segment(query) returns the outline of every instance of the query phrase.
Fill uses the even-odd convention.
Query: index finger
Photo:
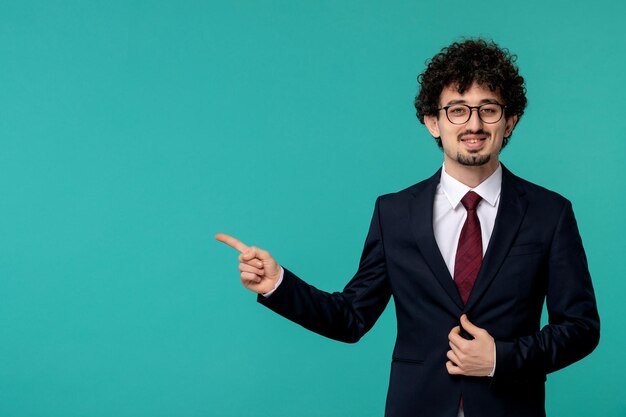
[[[458,344],[460,341],[465,340],[460,334],[460,328],[461,327],[457,326],[452,329],[448,335],[448,337],[449,341],[453,343]]]
[[[219,233],[215,235],[216,240],[217,240],[226,244],[237,250],[242,253],[248,250],[248,246],[243,243],[235,238],[225,234],[221,234]]]

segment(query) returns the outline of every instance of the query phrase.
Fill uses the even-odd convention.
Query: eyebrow
[[[457,104],[467,104],[467,101],[462,99],[458,99],[456,100],[452,100],[447,103],[446,106],[449,106]],[[484,99],[479,102],[479,105],[491,103],[499,103],[497,99],[493,98],[491,99]]]

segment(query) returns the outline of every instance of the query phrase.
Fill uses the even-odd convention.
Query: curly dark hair
[[[462,94],[475,82],[481,85],[486,86],[492,91],[498,90],[506,106],[506,117],[517,115],[519,119],[523,115],[527,102],[524,78],[520,75],[516,64],[517,56],[512,54],[506,49],[500,48],[494,41],[480,39],[469,39],[454,43],[444,48],[429,61],[425,70],[417,79],[421,87],[414,101],[418,120],[424,125],[424,115],[439,115],[440,96],[443,89],[449,86],[456,86],[458,92]],[[510,136],[504,138],[503,147],[508,143]],[[442,146],[440,138],[436,138],[440,149]]]

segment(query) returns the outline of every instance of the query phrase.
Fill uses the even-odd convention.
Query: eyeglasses
[[[489,124],[497,123],[502,117],[506,106],[498,103],[487,103],[479,106],[471,106],[463,104],[454,104],[438,109],[439,111],[444,110],[449,121],[453,124],[459,125],[467,123],[470,120],[473,108],[477,110],[478,116],[482,122]]]

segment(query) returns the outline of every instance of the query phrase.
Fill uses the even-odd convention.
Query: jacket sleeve
[[[546,304],[548,316],[548,324],[535,334],[525,336],[509,341],[496,341],[496,366],[495,377],[522,379],[530,377],[544,377],[548,373],[556,371],[577,361],[592,352],[599,342],[600,322],[594,292],[582,243],[571,204],[568,200],[561,212],[550,247],[547,266],[547,290]]]
[[[266,298],[259,295],[258,302],[290,320],[312,331],[329,338],[349,343],[357,342],[375,323],[388,303],[391,293],[386,272],[384,248],[381,236],[381,228],[378,198],[357,272],[341,292],[330,293],[322,291],[307,283],[285,268],[283,281],[273,294]],[[328,273],[330,268],[324,267],[323,272]]]

